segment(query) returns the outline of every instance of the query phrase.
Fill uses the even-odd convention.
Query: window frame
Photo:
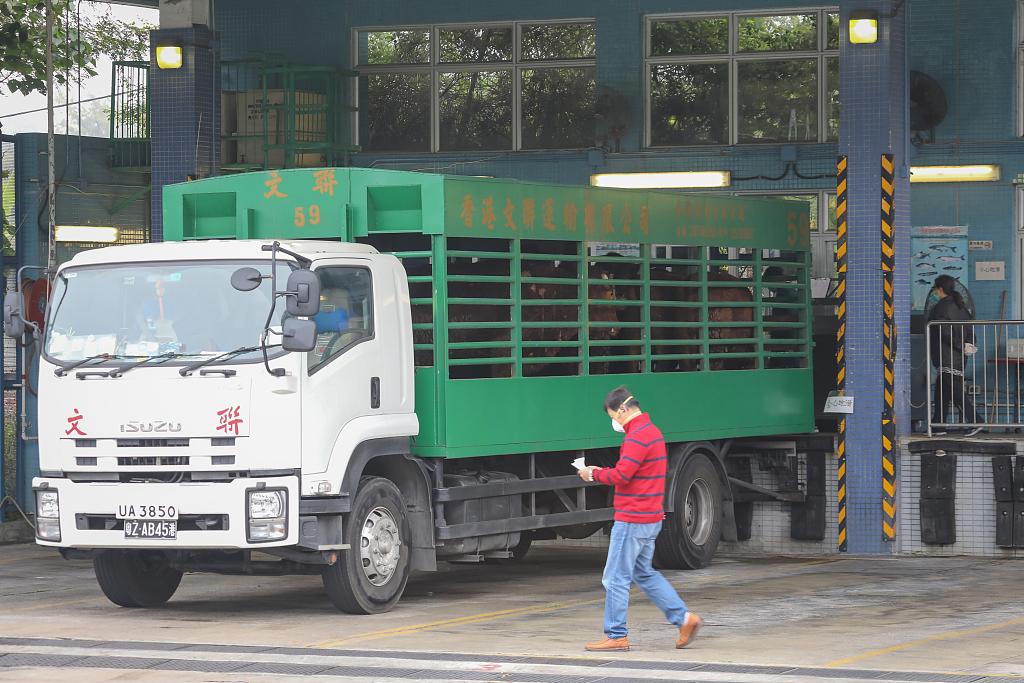
[[[644,16],[642,41],[643,51],[643,108],[644,112],[643,145],[645,149],[663,149],[716,146],[759,146],[769,144],[836,144],[838,140],[828,140],[828,58],[839,58],[840,50],[828,48],[828,29],[827,18],[829,14],[839,14],[839,6],[823,6],[799,8],[786,7],[768,10],[746,10],[742,11],[665,13],[648,14]],[[739,102],[738,81],[739,63],[815,59],[817,63],[817,140],[739,142]],[[727,63],[728,77],[728,140],[718,143],[703,143],[676,145],[652,145],[652,85],[651,70],[653,66],[671,64],[698,64]],[[739,51],[739,19],[749,17],[802,15],[817,14],[817,44],[815,50],[744,52]],[[652,25],[660,21],[706,19],[727,18],[729,23],[727,52],[723,54],[656,56],[652,54]]]
[[[351,29],[353,71],[359,73],[351,79],[356,115],[352,117],[352,140],[359,146],[362,113],[360,79],[370,73],[427,73],[430,77],[430,117],[428,149],[424,151],[386,151],[364,150],[365,153],[386,155],[451,153],[458,154],[466,151],[440,149],[441,118],[439,85],[441,73],[452,73],[510,71],[512,75],[512,87],[511,147],[504,149],[479,149],[472,152],[496,152],[547,151],[586,148],[555,147],[536,149],[524,149],[522,143],[522,100],[523,72],[547,69],[594,68],[595,96],[597,87],[597,22],[595,17],[577,17],[564,19],[499,21],[471,23],[437,23],[417,25],[362,26]],[[594,28],[595,48],[593,57],[573,59],[527,60],[522,58],[522,34],[524,26],[555,25],[562,24],[591,24]],[[504,28],[512,28],[512,60],[497,62],[440,62],[440,31],[446,30]],[[430,34],[430,62],[425,64],[365,65],[359,63],[360,33],[428,30]]]
[[[319,272],[328,269],[356,269],[366,271],[369,279],[369,290],[367,296],[370,303],[370,333],[334,351],[333,355],[321,359],[315,364],[310,361],[312,351],[305,353],[306,359],[307,375],[311,376],[322,370],[357,346],[375,339],[376,335],[376,308],[374,275],[373,270],[370,266],[353,263],[326,263],[317,267],[313,271],[320,280]]]

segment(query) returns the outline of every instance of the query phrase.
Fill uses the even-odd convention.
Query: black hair
[[[949,275],[939,275],[934,282],[934,288],[941,290],[946,295],[951,297],[956,305],[962,310],[967,311],[967,307],[962,296],[956,287],[957,281],[955,278]]]
[[[632,395],[626,386],[622,385],[608,393],[604,401],[604,407],[606,411],[609,410],[615,412],[623,408],[639,408],[640,404]]]

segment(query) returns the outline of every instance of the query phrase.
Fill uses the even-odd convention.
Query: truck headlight
[[[45,490],[38,490],[36,494],[36,536],[42,540],[59,542],[61,538],[59,515],[59,497],[57,491]]]
[[[249,542],[264,542],[283,539],[287,537],[287,491],[283,489],[255,489],[247,491],[247,504],[248,538]]]

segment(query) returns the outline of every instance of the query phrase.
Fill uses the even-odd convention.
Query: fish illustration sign
[[[923,312],[926,307],[927,299],[936,277],[940,275],[950,275],[958,279],[965,280],[968,273],[968,243],[966,226],[929,226],[912,228],[912,309],[916,312]]]

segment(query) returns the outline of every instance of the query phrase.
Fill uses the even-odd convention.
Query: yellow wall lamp
[[[157,66],[161,69],[180,69],[183,64],[183,51],[181,45],[158,45],[155,50]]]
[[[878,38],[878,20],[879,16],[877,12],[873,10],[856,10],[851,13],[849,21],[849,40],[851,44],[873,44],[877,42]]]

